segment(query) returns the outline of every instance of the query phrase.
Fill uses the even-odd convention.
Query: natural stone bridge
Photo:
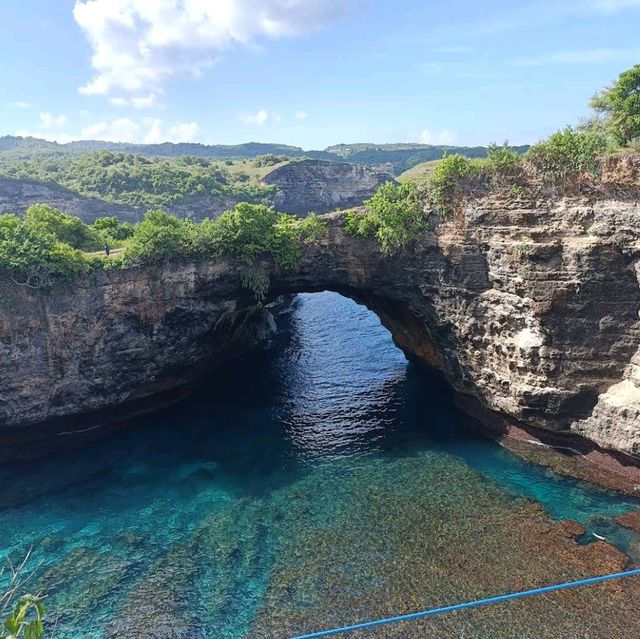
[[[602,461],[601,448],[640,457],[640,284],[640,209],[637,198],[602,192],[595,195],[532,201],[489,196],[468,202],[452,220],[435,224],[417,244],[392,257],[382,256],[375,241],[344,235],[340,214],[327,215],[327,237],[305,247],[297,267],[282,272],[265,262],[271,274],[271,299],[281,294],[330,290],[352,297],[377,313],[407,357],[439,368],[455,390],[461,404],[482,423],[503,434],[511,430],[530,440],[550,431],[571,434],[570,444]],[[264,311],[257,309],[251,293],[241,287],[238,262],[223,260],[208,262],[184,262],[100,273],[51,296],[5,286],[0,292],[0,431],[6,441],[33,440],[57,430],[83,429],[177,399],[208,372],[234,356],[264,328]],[[633,460],[615,455],[606,462],[617,472],[624,472]]]

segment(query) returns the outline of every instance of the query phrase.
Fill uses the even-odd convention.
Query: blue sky
[[[410,142],[480,144],[507,139],[513,143],[530,143],[588,114],[587,99],[626,68],[640,62],[640,0],[569,0],[562,2],[379,0],[40,0],[4,0],[0,6],[0,118],[0,134],[30,134],[62,141],[85,138],[143,142],[182,141],[231,144],[249,141],[281,142],[315,149],[342,142]]]

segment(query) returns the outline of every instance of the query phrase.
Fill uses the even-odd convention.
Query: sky
[[[29,135],[64,142],[76,139],[97,139],[127,142],[200,142],[210,144],[234,144],[252,141],[285,143],[316,150],[337,143],[386,142],[474,145],[507,140],[513,144],[531,143],[588,115],[588,98],[640,60],[640,0],[475,1],[379,0],[1,0],[0,11],[0,134]]]

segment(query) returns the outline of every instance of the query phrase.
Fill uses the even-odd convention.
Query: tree
[[[134,225],[128,222],[122,222],[115,216],[99,218],[91,225],[93,229],[99,233],[103,240],[119,241],[127,239],[133,235],[135,229]]]
[[[630,69],[620,74],[616,82],[610,87],[606,88],[593,97],[590,104],[593,109],[604,115],[606,123],[617,143],[624,145],[640,137],[640,63]]]
[[[51,234],[59,241],[77,249],[88,251],[100,249],[101,240],[99,236],[92,228],[85,224],[77,217],[66,214],[46,204],[36,204],[27,209],[24,220],[26,225],[35,230],[39,235]]]
[[[178,219],[162,211],[149,211],[142,222],[137,225],[126,252],[126,258],[128,262],[139,263],[161,262],[171,258],[188,253],[189,243],[189,223]]]

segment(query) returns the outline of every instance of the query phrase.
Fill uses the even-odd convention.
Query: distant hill
[[[0,152],[0,214],[7,212],[22,213],[33,204],[46,203],[89,222],[100,216],[114,215],[126,221],[139,220],[146,211],[159,208],[177,216],[196,220],[216,216],[240,202],[250,202],[276,206],[280,210],[304,215],[312,211],[321,212],[358,205],[371,196],[380,184],[392,178],[389,174],[373,168],[344,162],[280,156],[269,154],[250,159],[224,160],[194,156],[166,157],[147,157],[137,154],[102,150],[97,152],[56,156],[36,154],[25,157]]]
[[[198,143],[182,143],[140,144],[109,142],[92,140],[78,141],[62,144],[31,137],[4,136],[0,138],[0,152],[10,152],[29,155],[38,154],[63,156],[68,155],[79,155],[103,150],[154,157],[170,157],[191,156],[218,159],[231,159],[252,158],[269,154],[292,157],[310,157],[320,159],[337,160],[334,155],[321,151],[306,151],[299,147],[287,145],[251,142],[237,145],[206,145]]]
[[[76,156],[103,150],[141,155],[147,157],[164,157],[169,158],[187,156],[226,160],[239,159],[251,159],[265,155],[286,156],[290,158],[306,158],[339,161],[376,167],[398,175],[420,163],[439,159],[446,154],[458,153],[470,157],[486,157],[487,147],[477,146],[472,147],[416,144],[389,144],[377,145],[368,143],[335,145],[322,150],[305,150],[296,146],[250,142],[238,145],[207,145],[195,143],[130,144],[87,140],[60,144],[31,137],[3,136],[0,140],[0,154],[19,159],[40,159]],[[515,150],[520,153],[525,152],[529,146],[515,146]]]
[[[366,143],[358,144],[341,144],[328,147],[325,151],[348,162],[386,168],[398,175],[421,163],[440,159],[446,154],[459,154],[473,158],[484,158],[487,154],[487,146],[476,146],[472,147],[462,146],[415,144],[388,144],[378,145]],[[517,153],[524,153],[530,148],[526,145],[512,147]]]

